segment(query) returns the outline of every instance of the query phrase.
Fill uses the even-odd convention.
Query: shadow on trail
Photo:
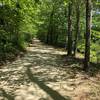
[[[7,100],[15,100],[13,96],[7,93],[4,89],[0,88],[1,93],[3,97],[7,98]]]
[[[45,84],[44,82],[39,80],[38,78],[33,75],[30,69],[31,65],[29,66],[27,66],[27,71],[26,72],[30,80],[35,83],[49,95],[50,95],[50,97],[54,100],[71,100],[70,97],[66,97],[66,98],[61,95],[56,91],[51,89],[51,88],[46,85]]]
[[[81,72],[83,71],[84,61],[85,60],[81,58],[69,57],[65,55],[64,56],[63,54],[62,59],[66,59],[65,62],[62,63],[65,63],[65,67],[66,65],[69,66],[67,65],[71,66],[69,65],[74,65],[72,68],[70,67],[74,72],[78,72],[76,71]],[[96,63],[90,62],[90,66],[88,71],[83,73],[85,73],[85,74],[92,77],[96,76],[96,74],[100,72],[100,63]],[[78,67],[77,65],[78,63]]]
[[[78,72],[82,72],[83,71],[83,66],[84,66],[84,59],[81,58],[69,57],[65,55],[63,56],[62,56],[62,59],[66,59],[66,61],[65,62],[67,65],[73,65],[73,64],[76,64],[77,65],[78,64],[79,66],[74,66],[72,68],[72,70],[77,72],[78,71]],[[93,63],[93,62],[90,62],[90,67],[89,67],[89,71],[88,72],[85,72],[87,75],[92,76],[94,77],[98,73],[100,72],[100,63]],[[81,66],[81,67],[80,67]]]
[[[99,72],[100,74],[100,62],[99,64],[93,63],[91,61],[90,66],[90,72],[89,70],[88,75],[92,76],[96,76]]]

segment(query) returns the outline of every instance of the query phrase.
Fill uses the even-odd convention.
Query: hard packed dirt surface
[[[95,76],[91,76],[86,73],[83,71],[82,70],[82,66],[83,61],[75,58],[69,57],[66,56],[67,52],[64,50],[50,46],[46,45],[42,43],[38,40],[34,40],[32,44],[27,48],[27,53],[25,53],[23,57],[17,59],[17,60],[7,64],[8,65],[2,66],[0,68],[0,100],[100,100],[100,72],[98,71],[97,71]]]

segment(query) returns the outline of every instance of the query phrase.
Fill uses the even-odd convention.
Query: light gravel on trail
[[[87,75],[84,74],[81,69],[82,68],[82,64],[78,62],[64,56],[65,55],[67,54],[66,51],[46,45],[42,43],[38,40],[34,40],[34,43],[30,45],[31,46],[27,48],[27,52],[23,57],[19,58],[15,61],[4,66],[1,66],[0,73],[0,100],[100,100],[100,84],[96,83],[93,81],[90,80],[95,80],[95,78],[93,76],[92,78]]]

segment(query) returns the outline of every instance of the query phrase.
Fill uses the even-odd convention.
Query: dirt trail
[[[23,56],[25,57],[20,58],[15,61],[4,66],[0,69],[0,100],[100,100],[100,84],[92,82],[92,81],[87,78],[88,76],[84,74],[85,73],[81,71],[82,64],[77,62],[77,60],[70,58],[65,58],[64,55],[66,55],[66,52],[59,49],[53,48],[55,47],[45,45],[38,40],[34,40],[34,42],[31,46],[27,48],[28,53]]]

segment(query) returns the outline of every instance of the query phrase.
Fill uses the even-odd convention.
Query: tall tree
[[[75,2],[77,3],[76,8],[76,30],[75,35],[75,39],[74,43],[75,41],[74,46],[74,57],[76,55],[77,47],[78,38],[80,31],[80,6],[79,2]]]
[[[54,10],[54,6],[53,9],[50,15],[49,23],[47,36],[47,43],[50,44],[51,43],[52,45],[53,39],[53,20]]]
[[[91,16],[92,18],[91,13],[92,8],[91,4],[92,4],[91,0],[86,0],[86,28],[85,41],[85,55],[84,66],[84,70],[87,71],[89,67],[90,59],[90,44],[91,30]]]
[[[70,56],[68,55],[72,55],[72,2],[70,1],[68,5],[68,44],[67,48],[68,50],[68,54],[66,55]]]

